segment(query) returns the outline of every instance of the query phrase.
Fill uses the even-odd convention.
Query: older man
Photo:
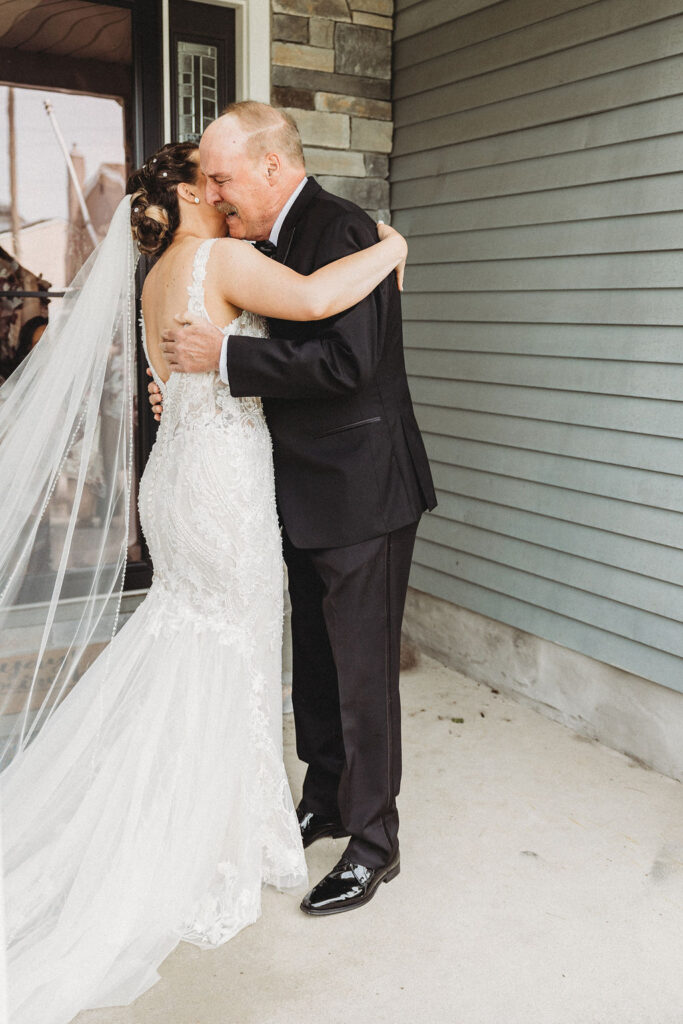
[[[273,441],[277,496],[292,607],[293,657],[293,697],[298,755],[308,766],[298,813],[304,846],[324,836],[351,837],[341,860],[303,900],[301,909],[317,916],[351,909],[371,899],[380,883],[396,877],[400,868],[396,801],[401,775],[400,710],[398,684],[401,623],[417,525],[422,512],[436,504],[426,453],[414,416],[404,366],[399,295],[393,274],[362,302],[325,322],[305,323],[271,320],[269,340],[224,335],[206,323],[166,332],[163,347],[170,369],[187,373],[217,369],[234,396],[261,396]],[[291,117],[265,104],[248,101],[231,105],[205,132],[200,145],[200,164],[207,177],[207,198],[226,214],[231,236],[253,240],[264,250],[303,275],[376,241],[375,225],[358,206],[325,192],[313,178],[306,178],[301,140]]]

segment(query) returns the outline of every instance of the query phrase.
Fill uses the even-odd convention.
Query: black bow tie
[[[258,241],[254,243],[254,248],[270,258],[274,258],[276,251],[276,246],[269,240],[265,240],[263,241]]]

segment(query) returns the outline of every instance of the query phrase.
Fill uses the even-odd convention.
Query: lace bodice
[[[189,429],[233,421],[244,421],[253,425],[262,419],[261,401],[257,398],[235,398],[230,395],[229,387],[222,382],[217,372],[195,374],[173,373],[165,384],[156,372],[149,357],[144,319],[141,318],[143,348],[154,378],[161,391],[164,411],[158,436],[161,443],[173,436],[178,428]],[[206,308],[204,285],[210,253],[216,239],[208,239],[199,245],[194,256],[191,282],[188,286],[188,310],[217,327],[210,318]],[[253,337],[266,337],[268,333],[265,319],[244,310],[238,317],[221,329],[224,333],[243,333]]]
[[[258,601],[258,587],[263,585],[264,572],[272,576],[281,572],[280,538],[272,535],[272,554],[266,564],[256,536],[276,523],[271,441],[259,398],[234,398],[217,373],[173,373],[165,384],[159,380],[163,401],[163,412],[157,438],[139,488],[140,517],[154,563],[154,584],[173,595],[163,612],[177,619],[180,625],[194,619],[200,629],[213,622],[223,638],[231,642],[245,633],[242,628],[246,606]],[[209,320],[203,291],[207,265],[214,239],[200,244],[194,257],[192,279],[188,287],[190,312]],[[252,337],[266,336],[264,320],[244,311],[227,327],[248,331]],[[222,521],[227,515],[229,522],[227,530]]]

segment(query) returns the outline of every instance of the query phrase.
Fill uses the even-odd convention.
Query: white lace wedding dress
[[[282,556],[275,506],[271,443],[258,399],[234,399],[215,374],[174,374],[162,388],[164,407],[159,433],[140,485],[140,517],[154,562],[155,576],[148,596],[78,683],[37,738],[6,772],[2,779],[11,1024],[67,1024],[81,1009],[129,1003],[157,980],[157,966],[182,938],[201,946],[218,946],[259,916],[262,883],[289,888],[306,882],[306,869],[298,826],[281,757]],[[195,258],[189,308],[205,317],[203,282],[212,242],[201,243]],[[251,335],[265,335],[264,321],[245,312],[233,324]]]

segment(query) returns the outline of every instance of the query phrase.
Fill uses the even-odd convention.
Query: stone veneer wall
[[[392,146],[391,63],[394,0],[272,0],[272,103],[288,109],[297,122],[303,138],[308,173],[314,175],[323,187],[358,204],[375,218],[389,219],[389,154]]]

